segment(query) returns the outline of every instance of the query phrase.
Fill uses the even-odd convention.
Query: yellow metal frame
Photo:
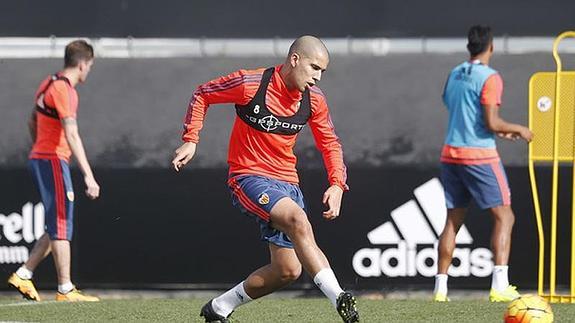
[[[564,38],[571,37],[575,38],[575,31],[568,31],[559,35],[555,40],[553,46],[553,55],[557,67],[555,75],[555,94],[553,106],[553,118],[554,122],[553,133],[553,151],[552,156],[535,156],[534,149],[537,138],[537,133],[535,133],[535,140],[529,144],[529,173],[536,218],[539,246],[538,283],[538,293],[552,303],[575,303],[575,157],[575,151],[571,152],[570,156],[560,156],[559,151],[560,124],[561,84],[561,77],[569,72],[563,72],[561,60],[558,54],[558,45]],[[556,295],[556,268],[557,236],[557,212],[559,162],[573,162],[573,170],[572,204],[571,217],[571,258],[570,281],[570,295]],[[541,161],[552,162],[551,226],[549,268],[549,294],[544,294],[545,235],[541,213],[534,166],[534,161]],[[530,79],[529,90],[529,128],[534,129],[534,101],[533,92],[535,75]]]

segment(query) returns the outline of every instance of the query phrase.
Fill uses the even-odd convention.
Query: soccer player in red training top
[[[324,218],[331,220],[339,216],[342,194],[347,189],[346,174],[341,146],[335,134],[324,95],[316,85],[329,64],[329,55],[326,47],[319,39],[311,36],[302,36],[292,44],[284,64],[266,69],[241,70],[199,86],[193,95],[185,119],[183,139],[185,143],[177,149],[172,164],[177,172],[193,158],[207,108],[212,104],[235,103],[237,115],[230,140],[228,163],[230,167],[228,184],[232,194],[233,204],[246,214],[255,218],[260,226],[262,240],[268,243],[271,263],[255,271],[235,287],[207,303],[200,312],[207,322],[228,322],[228,318],[234,309],[243,304],[271,293],[295,281],[300,275],[303,267],[337,310],[344,322],[357,322],[359,318],[354,297],[348,292],[342,290],[326,257],[316,243],[311,225],[307,217],[295,165],[296,161],[293,149],[298,133],[305,125],[309,125],[328,172],[329,187],[323,195],[323,202],[328,209],[323,214]]]
[[[92,46],[82,40],[77,40],[68,44],[65,49],[65,65],[63,70],[46,78],[40,85],[35,97],[35,107],[29,122],[29,128],[34,144],[29,157],[28,166],[40,194],[45,210],[46,233],[38,240],[25,264],[9,277],[8,284],[16,289],[27,299],[39,301],[40,298],[31,279],[35,268],[52,251],[58,279],[57,301],[99,301],[97,297],[86,295],[79,292],[71,281],[70,268],[71,257],[70,246],[73,230],[73,213],[74,193],[68,164],[70,156],[74,155],[84,176],[87,196],[91,199],[98,198],[100,188],[94,177],[86,156],[76,121],[76,114],[78,106],[78,96],[74,86],[85,81],[91,69],[94,55]]]
[[[448,269],[451,263],[455,245],[455,238],[464,220],[468,205],[472,197],[481,209],[489,209],[493,217],[493,228],[491,242],[495,262],[490,293],[490,302],[507,302],[519,296],[515,286],[510,285],[508,279],[508,261],[511,244],[511,235],[514,222],[514,216],[511,206],[510,191],[504,169],[496,149],[495,136],[514,140],[520,138],[530,142],[533,135],[529,129],[523,126],[505,121],[499,115],[503,85],[502,80],[498,72],[488,66],[493,50],[493,38],[490,27],[484,26],[474,26],[469,29],[467,47],[470,54],[470,59],[456,66],[450,74],[444,88],[443,99],[449,114],[448,130],[441,156],[441,179],[445,192],[446,206],[448,210],[446,224],[440,237],[438,249],[439,259],[434,294],[434,301],[447,302],[447,287]]]

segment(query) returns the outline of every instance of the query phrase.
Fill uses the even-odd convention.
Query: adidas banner
[[[96,174],[102,188],[101,198],[92,202],[83,196],[83,184],[77,170],[73,174],[76,192],[75,227],[73,245],[73,276],[83,287],[146,288],[225,288],[243,279],[252,271],[268,262],[267,246],[259,240],[259,228],[255,223],[232,206],[229,191],[226,185],[227,173],[225,169],[204,170],[192,169],[179,174],[165,169],[98,170]],[[384,169],[349,169],[350,191],[344,195],[341,215],[335,222],[322,219],[321,197],[327,186],[324,171],[318,170],[301,172],[301,185],[319,246],[323,249],[342,284],[345,288],[379,290],[412,288],[432,290],[437,262],[436,244],[446,218],[443,193],[437,169],[399,168]],[[26,171],[22,170],[0,170],[0,267],[5,278],[27,259],[34,242],[42,235],[44,209]],[[488,288],[493,264],[493,255],[490,249],[491,215],[472,206],[458,235],[453,264],[450,270],[450,287]],[[510,264],[510,280],[524,288],[536,287],[537,241],[527,168],[507,168],[516,220]],[[35,278],[41,288],[55,286],[55,274],[51,260],[46,260],[37,270]],[[559,278],[568,266],[561,264],[569,252],[560,239],[558,260]],[[314,288],[311,278],[303,276],[292,288]],[[560,234],[567,235],[568,225],[559,225]]]

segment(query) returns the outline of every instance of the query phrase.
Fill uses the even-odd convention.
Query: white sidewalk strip
[[[181,57],[252,57],[256,56],[277,57],[285,56],[293,39],[278,38],[250,39],[171,38],[103,38],[87,39],[94,45],[98,58],[158,58]],[[428,54],[467,53],[466,46],[466,38],[350,38],[327,38],[323,39],[329,49],[331,54],[345,56],[384,56],[390,54]],[[70,41],[81,37],[67,37],[63,38],[53,37],[38,38],[28,37],[0,37],[0,58],[61,58],[64,47]],[[496,37],[493,42],[499,53],[510,54],[524,54],[540,52],[551,53],[554,37]],[[575,53],[575,41],[566,41],[561,44],[559,49],[561,53]]]

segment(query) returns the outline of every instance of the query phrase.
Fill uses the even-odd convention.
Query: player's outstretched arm
[[[341,205],[342,198],[343,194],[343,189],[337,185],[331,185],[326,191],[323,196],[323,200],[322,201],[328,209],[325,211],[323,213],[324,218],[331,220],[339,216]]]
[[[180,146],[175,152],[175,156],[172,161],[172,165],[175,170],[178,171],[184,166],[192,159],[195,154],[196,148],[196,143],[192,142],[186,142]]]
[[[86,187],[86,195],[91,199],[95,199],[99,197],[100,189],[99,185],[95,179],[84,150],[83,144],[79,134],[76,119],[72,117],[67,117],[61,120],[62,122],[66,138],[71,150],[77,161],[84,176],[84,180]]]
[[[521,125],[516,124],[507,122],[499,116],[499,105],[484,105],[484,118],[486,126],[489,130],[495,133],[500,137],[505,139],[509,139],[513,140],[519,137],[523,139],[528,142],[532,141],[533,134],[528,128]]]

